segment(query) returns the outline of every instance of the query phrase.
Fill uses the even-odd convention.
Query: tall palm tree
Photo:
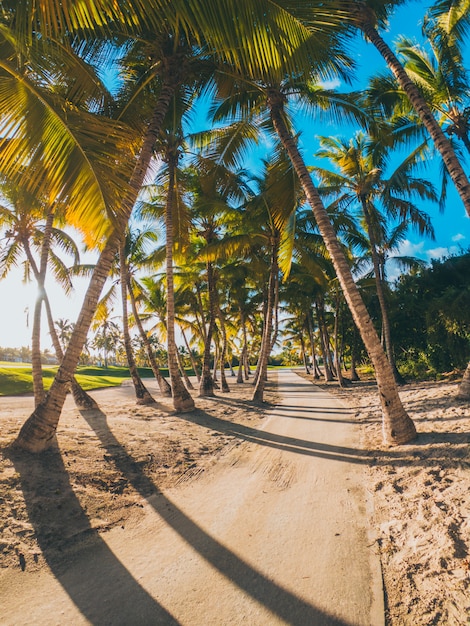
[[[199,390],[199,396],[212,396],[214,392],[214,382],[210,371],[211,345],[216,332],[220,331],[220,359],[221,387],[223,392],[229,391],[224,368],[226,360],[227,344],[226,326],[220,303],[219,282],[219,261],[225,257],[227,251],[220,253],[224,236],[240,218],[240,213],[237,207],[246,198],[246,187],[243,180],[243,175],[228,168],[218,159],[198,155],[194,160],[194,167],[188,172],[190,183],[189,189],[192,199],[192,219],[196,245],[195,260],[204,261],[208,303],[208,322],[204,337],[203,365]]]
[[[344,16],[345,24],[352,25],[358,28],[375,47],[382,56],[401,87],[406,94],[419,117],[429,134],[436,148],[439,152],[467,212],[470,217],[470,183],[456,154],[451,143],[435,118],[430,107],[416,85],[406,71],[391,48],[381,36],[378,28],[386,24],[389,11],[401,2],[387,2],[383,0],[366,0],[359,2],[351,2],[351,0],[345,0],[339,4],[344,4]]]
[[[313,183],[296,141],[286,121],[285,97],[279,88],[271,87],[267,92],[267,104],[273,125],[292,163],[303,188],[308,202],[312,209],[319,229],[329,253],[345,297],[374,367],[382,406],[384,439],[391,444],[404,443],[415,438],[416,434],[415,426],[403,407],[398,393],[391,366],[384,352],[367,310],[352,276],[348,262],[338,241],[336,234],[317,190]]]
[[[152,108],[144,118],[145,129],[143,133],[138,156],[128,183],[120,188],[125,190],[120,203],[120,209],[113,218],[113,226],[96,264],[84,302],[75,326],[70,342],[47,397],[36,409],[22,427],[15,443],[19,447],[32,451],[41,451],[49,446],[54,436],[66,395],[68,383],[77,364],[102,290],[110,270],[122,236],[141,188],[154,153],[154,147],[175,92],[184,83],[187,66],[184,62],[186,57],[176,48],[163,46],[160,51],[162,56],[158,59],[159,88]]]
[[[313,211],[317,224],[333,263],[345,296],[375,369],[382,406],[384,439],[390,443],[402,443],[412,440],[416,435],[415,427],[402,405],[390,365],[380,343],[369,315],[352,276],[350,268],[324,206],[310,176],[297,144],[286,109],[288,92],[292,90],[292,85],[299,86],[298,74],[291,84],[285,77],[281,69],[268,84],[266,78],[252,74],[248,88],[247,80],[238,78],[240,88],[244,93],[244,99],[236,101],[233,96],[237,89],[236,80],[226,86],[229,97],[228,105],[221,109],[225,112],[232,110],[236,112],[250,110],[258,104],[260,111],[261,102],[265,102],[272,126],[282,145],[289,157],[302,186],[305,196]],[[324,75],[332,71],[340,72],[342,65],[333,52],[335,48],[333,43],[323,50],[323,56],[317,52],[318,64],[314,71],[324,71]],[[319,104],[318,96],[311,88],[304,91],[296,90],[297,102]],[[325,61],[325,54],[328,49],[328,57]],[[302,86],[307,87],[304,80]],[[349,111],[354,109],[350,106]]]
[[[126,241],[126,237],[123,237],[119,249],[119,255],[120,281],[122,312],[123,340],[126,353],[127,361],[135,392],[137,404],[153,404],[155,401],[143,382],[138,371],[129,330],[128,305],[127,301],[128,297],[129,271],[127,260]]]
[[[180,142],[177,138],[176,142],[166,141],[164,157],[168,167],[168,188],[165,208],[166,252],[166,271],[167,305],[166,316],[168,361],[174,406],[177,411],[190,411],[194,409],[194,401],[182,381],[178,367],[178,357],[175,336],[175,297],[173,267],[174,229],[174,219],[176,214],[178,185],[176,180],[179,158],[179,146]]]
[[[470,153],[470,102],[468,92],[468,73],[458,52],[454,49],[437,41],[432,31],[427,32],[431,50],[431,54],[410,39],[401,36],[397,43],[397,51],[403,59],[404,69],[419,89],[431,109],[438,116],[438,120],[448,135],[455,135],[465,146],[466,150]]]
[[[320,137],[321,147],[316,156],[328,159],[338,170],[332,171],[317,167],[311,168],[321,180],[320,194],[333,197],[336,205],[345,207],[352,212],[359,212],[362,219],[369,242],[377,293],[382,317],[382,331],[384,335],[386,351],[397,382],[403,382],[395,364],[385,292],[385,282],[379,252],[382,244],[387,238],[389,220],[398,220],[415,228],[420,235],[426,235],[433,238],[434,234],[428,215],[419,209],[412,201],[413,196],[422,199],[436,201],[436,196],[432,184],[412,176],[420,155],[419,149],[401,161],[395,169],[387,176],[387,165],[390,159],[390,149],[377,141],[368,139],[363,133],[357,133],[354,138],[348,141],[335,137]]]
[[[111,352],[116,353],[118,346],[121,342],[122,338],[122,332],[111,309],[106,301],[101,301],[97,306],[96,312],[91,326],[95,334],[93,340],[93,346],[103,353],[104,368],[108,368],[108,357]]]
[[[1,276],[5,276],[13,266],[23,263],[25,279],[30,280],[32,274],[37,283],[38,293],[34,308],[32,342],[32,368],[34,393],[36,406],[45,396],[43,385],[40,342],[41,316],[42,305],[45,304],[50,334],[58,361],[62,356],[62,348],[57,336],[50,304],[45,287],[47,269],[51,269],[54,276],[66,293],[71,293],[72,287],[70,272],[65,263],[56,252],[57,247],[72,257],[74,266],[78,263],[79,257],[78,249],[73,239],[53,222],[64,223],[59,210],[49,207],[26,191],[5,180],[2,185],[2,194],[7,201],[7,205],[0,205],[0,223],[5,229],[5,242],[0,259]],[[76,404],[84,409],[96,406],[95,402],[72,377],[72,390]]]
[[[182,0],[145,2],[129,0],[117,4],[109,0],[99,0],[97,13],[95,5],[78,6],[71,0],[53,0],[45,4],[36,0],[30,3],[20,3],[13,14],[17,19],[18,30],[28,42],[33,38],[32,26],[39,30],[45,40],[52,36],[59,37],[66,26],[67,34],[76,29],[80,36],[98,27],[107,35],[116,23],[118,32],[134,31],[147,32],[149,28],[160,34],[162,24],[178,25],[179,30],[171,42],[177,43],[181,32],[193,32],[197,42],[202,43],[202,34],[206,37],[212,50],[244,75],[262,74],[269,84],[278,84],[280,75],[306,71],[317,61],[319,48],[323,57],[327,45],[333,59],[342,53],[328,38],[329,26],[339,28],[342,17],[332,14],[323,1],[316,0],[308,5],[316,12],[319,28],[313,32],[306,29],[299,20],[293,18],[281,3],[268,0],[252,0],[244,5],[244,10],[240,12],[240,3],[233,0],[211,1],[199,12]],[[113,213],[112,229],[98,261],[70,343],[45,403],[40,404],[21,430],[16,442],[18,446],[33,451],[39,451],[47,447],[53,439],[65,397],[66,387],[78,360],[100,293],[112,263],[114,255],[151,160],[153,148],[169,104],[176,90],[185,80],[186,56],[179,54],[172,48],[158,51],[150,56],[152,68],[159,72],[158,97],[150,113],[142,116],[146,130],[140,133],[137,149],[138,158],[130,161],[124,158],[118,159],[117,165],[135,165],[126,185],[121,183],[111,188],[115,191],[114,202],[98,203],[98,207],[119,207],[123,209]],[[104,181],[118,170],[111,165],[107,151]],[[108,126],[105,140],[116,135]],[[84,185],[78,197],[88,190]],[[128,150],[129,157],[134,157],[134,151]],[[7,162],[14,162],[11,153]],[[116,195],[123,195],[119,204]]]

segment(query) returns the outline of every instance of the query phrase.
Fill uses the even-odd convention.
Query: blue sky
[[[426,261],[465,251],[470,247],[470,222],[465,213],[461,200],[450,184],[445,211],[441,214],[436,206],[422,207],[430,214],[436,234],[436,241],[421,238],[411,233],[401,249],[401,254],[415,256]],[[0,313],[0,346],[18,347],[30,345],[30,329],[25,326],[28,313],[31,320],[34,305],[35,289],[30,286],[23,286],[21,272],[16,272],[0,283],[0,301],[2,305]],[[392,20],[389,32],[382,34],[390,45],[399,34],[420,38],[420,19],[430,2],[413,2],[398,10]],[[77,283],[75,293],[69,298],[51,284],[49,290],[53,310],[56,318],[63,318],[74,321],[80,309],[87,281],[83,280]],[[358,39],[354,49],[355,57],[359,67],[357,89],[360,84],[365,84],[369,75],[385,68],[385,62],[373,46]],[[307,163],[314,164],[313,154],[319,147],[315,135],[335,134],[349,138],[344,130],[328,127],[309,124],[302,128],[302,140],[304,156]],[[434,183],[439,184],[439,164],[437,160],[429,165],[429,174]],[[45,330],[43,334],[43,348],[51,348],[50,340]]]

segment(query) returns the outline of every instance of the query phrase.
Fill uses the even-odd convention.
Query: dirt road
[[[340,402],[291,372],[279,373],[279,390],[283,401],[270,412],[261,430],[233,423],[232,434],[243,441],[198,480],[149,496],[142,500],[143,508],[130,524],[112,529],[59,565],[39,571],[10,571],[0,574],[0,623],[4,626],[77,626],[84,624],[121,626],[171,625],[204,626],[292,624],[310,626],[348,625],[353,626],[382,626],[384,617],[380,569],[369,532],[367,502],[363,484],[363,459],[353,418]],[[217,432],[217,418],[213,418],[210,426]]]

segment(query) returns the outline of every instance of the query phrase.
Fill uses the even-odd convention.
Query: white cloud
[[[427,252],[424,248],[425,242],[413,243],[406,239],[403,242],[398,252],[393,256],[404,256],[415,257],[419,258],[423,260],[428,260]]]
[[[456,246],[451,246],[449,247],[438,247],[427,251],[427,255],[429,260],[434,259],[438,259],[444,257],[448,257],[455,254],[459,254],[459,248]]]
[[[325,89],[335,89],[341,86],[341,82],[337,79],[331,79],[333,80],[323,81],[319,81],[319,84]]]
[[[461,241],[465,239],[466,239],[465,235],[459,233],[452,237],[452,241],[456,242]]]

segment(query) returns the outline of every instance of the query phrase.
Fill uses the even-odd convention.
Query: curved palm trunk
[[[39,271],[31,251],[28,240],[24,242],[24,249],[29,262],[38,285],[38,292],[42,294],[47,316],[49,331],[56,356],[59,362],[63,359],[63,352],[55,327],[49,300],[45,288],[45,276],[50,246],[50,240],[54,216],[52,210],[48,215],[44,232],[44,237],[41,255],[41,262],[42,272]],[[94,409],[98,408],[98,404],[90,395],[86,393],[73,376],[70,383],[72,392],[76,406],[82,409]],[[43,401],[45,396],[42,381],[42,369],[40,361],[39,367],[33,368],[33,382],[37,376],[38,371],[40,374],[40,383],[35,382]],[[35,405],[40,404],[36,400],[36,392],[35,395]],[[40,349],[39,343],[36,349]]]
[[[242,329],[243,337],[243,344],[241,352],[239,358],[239,364],[237,376],[237,384],[242,384],[244,381],[243,373],[247,356],[247,340],[246,325],[245,316],[243,311],[240,307],[240,321]]]
[[[146,350],[148,359],[154,375],[158,383],[161,392],[163,396],[170,397],[172,396],[171,387],[167,381],[162,375],[159,368],[155,357],[154,352],[146,331],[144,329],[139,315],[137,309],[136,301],[129,274],[127,276],[128,281],[127,288],[131,303],[132,312],[138,329]]]
[[[176,354],[180,373],[188,390],[194,390],[194,386],[189,378],[185,368],[182,356],[179,350],[176,350]]]
[[[214,380],[211,373],[210,363],[211,355],[211,347],[215,326],[215,315],[216,307],[214,298],[215,286],[215,282],[214,271],[212,263],[208,260],[207,265],[207,279],[209,299],[209,322],[205,337],[203,359],[202,371],[199,389],[199,397],[210,397],[214,396]]]
[[[341,354],[339,334],[339,322],[341,310],[341,306],[340,295],[338,291],[336,294],[335,318],[334,327],[334,339],[335,349],[334,353],[336,372],[338,380],[339,386],[343,388],[346,387],[346,381],[342,374],[341,363]]]
[[[45,399],[45,392],[43,382],[40,344],[41,322],[41,316],[43,300],[43,288],[38,284],[38,292],[35,303],[33,315],[32,335],[31,344],[32,348],[31,352],[32,368],[33,388],[35,405],[36,407]]]
[[[315,347],[315,343],[313,330],[312,317],[312,312],[310,309],[307,313],[307,317],[308,333],[310,344],[312,363],[312,375],[314,380],[318,380],[322,376],[318,366]]]
[[[198,384],[200,381],[200,375],[197,364],[191,349],[187,338],[183,328],[180,325],[180,330],[187,349],[191,363],[193,371],[196,377]]]
[[[169,184],[165,212],[166,240],[166,272],[167,294],[166,304],[167,322],[167,342],[168,362],[173,398],[173,405],[176,410],[180,412],[188,412],[193,410],[195,406],[194,401],[183,382],[178,369],[177,350],[175,338],[175,305],[174,286],[173,263],[173,222],[174,200],[176,185],[176,165],[178,161],[178,152],[174,151],[167,155],[169,178]]]
[[[279,235],[277,232],[272,238],[272,242],[270,272],[268,288],[268,294],[266,312],[266,317],[259,360],[258,374],[252,398],[253,401],[262,402],[264,398],[264,392],[267,376],[268,359],[271,352],[272,340],[273,318],[274,312],[276,285],[276,280],[278,273],[278,261]]]
[[[155,401],[145,386],[138,372],[133,350],[129,329],[129,324],[127,302],[127,286],[129,278],[127,268],[124,238],[123,236],[119,248],[120,272],[121,304],[122,304],[122,318],[124,345],[126,353],[127,362],[130,374],[133,382],[137,404],[142,405],[146,405],[155,403]]]
[[[467,400],[470,399],[470,362],[466,369],[462,380],[459,386],[457,396],[458,398]]]
[[[15,441],[15,446],[32,452],[39,452],[48,448],[53,442],[67,392],[68,385],[78,364],[103,286],[111,269],[115,254],[118,249],[120,236],[124,231],[141,187],[153,154],[153,149],[166,112],[177,85],[178,75],[177,70],[168,83],[163,84],[159,99],[146,133],[140,155],[130,180],[129,190],[122,203],[122,210],[114,230],[98,259],[68,346],[60,366],[45,400],[38,405],[21,429]]]
[[[83,389],[74,376],[73,376],[70,384],[73,397],[77,408],[89,410],[98,408],[98,403]],[[49,300],[45,293],[44,300],[48,322],[49,331],[56,356],[59,362],[63,359],[63,352],[55,327]]]
[[[44,300],[44,289],[50,246],[54,216],[54,212],[51,208],[47,214],[40,256],[39,269],[36,265],[32,256],[28,240],[24,241],[23,246],[36,278],[38,291],[33,314],[32,345],[32,371],[35,406],[37,406],[45,399],[45,392],[43,383],[42,370],[40,341],[42,305]]]
[[[220,365],[221,387],[221,391],[224,393],[229,393],[230,389],[225,374],[225,366],[227,351],[227,336],[224,318],[219,306],[218,308],[218,317],[220,324],[220,330],[222,338],[222,341],[220,357]]]
[[[406,412],[400,399],[390,364],[383,350],[367,310],[362,299],[325,208],[312,180],[294,139],[290,133],[284,119],[283,99],[277,90],[272,90],[268,96],[268,103],[274,127],[291,160],[313,212],[318,227],[331,258],[345,297],[374,367],[382,409],[382,429],[385,442],[392,444],[402,444],[416,438],[416,430],[413,422]]]
[[[374,13],[362,2],[356,4],[356,12],[357,24],[364,34],[380,53],[409,99],[423,124],[429,133],[436,148],[440,153],[451,178],[463,202],[466,212],[470,217],[470,183],[451,144],[434,117],[425,100],[393,52],[377,31],[374,25]]]
[[[382,322],[382,330],[385,342],[386,354],[391,365],[395,380],[399,384],[404,384],[405,381],[398,371],[395,362],[391,337],[390,323],[385,298],[384,287],[378,254],[376,244],[371,216],[368,208],[366,199],[362,197],[361,202],[366,224],[368,236],[371,248],[371,252],[377,295],[381,312]]]
[[[320,342],[323,359],[323,363],[325,375],[325,382],[331,382],[334,378],[332,369],[329,336],[324,315],[324,306],[323,297],[317,299],[315,304],[317,313],[319,331],[320,333]]]

